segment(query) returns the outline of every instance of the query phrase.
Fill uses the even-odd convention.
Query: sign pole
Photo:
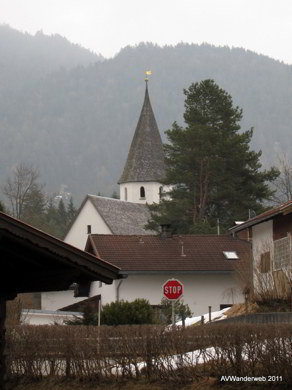
[[[175,326],[175,302],[176,301],[172,300],[172,325]]]

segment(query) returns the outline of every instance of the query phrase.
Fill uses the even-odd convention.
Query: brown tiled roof
[[[170,238],[163,239],[159,236],[125,236],[105,235],[91,234],[88,240],[86,250],[94,253],[109,262],[119,267],[122,271],[139,272],[160,272],[164,271],[191,272],[213,272],[232,271],[234,266],[239,260],[227,260],[222,251],[236,251],[240,259],[249,254],[250,244],[245,241],[233,238],[227,235],[176,235]]]
[[[130,148],[124,170],[120,178],[118,183],[152,181],[160,182],[165,176],[164,154],[162,141],[151,105],[147,85],[146,85],[145,98],[138,123],[135,132]]]
[[[287,214],[291,212],[292,212],[292,200],[290,200],[286,202],[262,213],[257,216],[246,221],[240,224],[235,226],[230,229],[231,232],[236,232],[247,228],[248,227],[252,226],[267,220],[273,218],[277,215],[282,214]]]

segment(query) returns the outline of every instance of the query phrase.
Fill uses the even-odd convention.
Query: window
[[[234,251],[223,251],[223,253],[226,259],[230,260],[234,260],[239,259],[239,258],[236,252]]]
[[[142,185],[142,187],[140,187],[140,199],[145,199],[145,189]]]
[[[262,273],[266,273],[270,271],[271,269],[271,260],[270,251],[266,252],[261,254],[260,263],[260,272]]]
[[[87,234],[91,234],[91,225],[87,225]]]
[[[125,187],[124,192],[126,202],[128,200],[127,187]]]
[[[292,255],[291,244],[291,240],[290,236],[274,241],[274,269],[280,269],[291,266]]]

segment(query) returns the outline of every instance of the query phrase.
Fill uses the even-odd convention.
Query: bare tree
[[[38,181],[39,177],[39,173],[37,169],[30,165],[22,164],[18,164],[15,168],[12,176],[7,178],[6,182],[2,189],[3,193],[9,201],[11,208],[12,215],[16,218],[20,219],[24,216],[25,207],[30,204],[33,194],[40,191],[41,187]]]
[[[278,156],[278,168],[280,172],[279,176],[274,183],[276,187],[275,200],[278,203],[282,203],[292,199],[292,164],[287,155],[282,155],[284,156]]]

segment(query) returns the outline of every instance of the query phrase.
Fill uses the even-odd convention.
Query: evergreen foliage
[[[186,97],[184,119],[187,127],[181,127],[175,122],[170,130],[165,131],[169,142],[165,146],[167,173],[165,183],[172,186],[172,190],[169,191],[159,205],[150,206],[152,213],[152,219],[148,225],[149,229],[157,229],[161,223],[170,223],[176,233],[215,233],[218,219],[223,228],[229,228],[235,220],[247,220],[249,209],[259,212],[263,211],[263,201],[271,199],[273,192],[269,187],[269,183],[275,180],[279,173],[277,169],[261,170],[260,156],[261,152],[250,151],[250,146],[253,130],[241,132],[239,123],[242,118],[242,110],[234,106],[230,95],[216,84],[213,80],[208,79],[198,83],[193,83],[184,93]]]
[[[124,301],[123,300],[104,305],[101,312],[101,325],[118,325],[145,324],[149,324],[153,323],[153,311],[151,306],[147,300],[143,299],[137,299],[132,302]]]
[[[185,323],[185,319],[189,317],[191,317],[192,313],[188,305],[184,304],[183,300],[179,300],[175,301],[174,306],[175,322],[181,320],[184,326]],[[169,300],[165,298],[164,297],[161,301],[161,312],[163,320],[166,324],[171,324],[172,322],[172,302]]]

